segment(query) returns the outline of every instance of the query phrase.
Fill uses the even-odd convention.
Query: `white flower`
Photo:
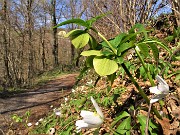
[[[104,117],[104,116],[100,108],[96,102],[93,98],[92,96],[91,99],[91,100],[97,112],[98,113],[88,111],[82,110],[80,114],[83,118],[84,119],[76,121],[76,124],[74,124],[78,127],[77,128],[78,131],[83,128],[94,128],[101,127],[99,126],[103,123]]]
[[[28,128],[29,127],[32,126],[32,123],[27,123]]]
[[[65,99],[64,97],[65,102],[69,101],[68,100],[67,96]]]
[[[86,85],[92,85],[93,83],[93,81],[91,80],[87,82],[86,81]]]
[[[72,89],[73,94],[76,90],[74,89]]]
[[[41,118],[37,121],[42,122],[43,120],[43,118]]]
[[[35,124],[36,126],[39,125],[39,122],[36,122]]]
[[[56,109],[55,107],[54,111],[57,116],[61,116],[61,110],[60,109]]]
[[[55,133],[55,128],[50,128],[49,130],[49,134],[52,135]]]
[[[154,103],[163,98],[169,93],[169,87],[167,83],[158,75],[156,77],[158,84],[157,86],[151,87],[149,88],[151,93],[157,94],[150,100],[150,103]]]

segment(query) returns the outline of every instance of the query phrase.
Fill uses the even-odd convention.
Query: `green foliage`
[[[179,26],[176,30],[174,27],[173,34],[165,38],[165,40],[168,40],[166,41],[171,42],[176,39],[180,37],[180,28]]]
[[[92,26],[94,22],[103,17],[107,15],[108,14],[110,14],[110,12],[106,12],[108,13],[102,14],[91,19],[85,21],[79,18],[75,19],[71,19],[63,22],[54,27],[55,28],[65,25],[73,23],[78,25],[86,27],[88,29],[90,29]]]
[[[137,118],[140,124],[140,130],[142,135],[145,135],[146,119],[147,117],[143,115],[137,115]],[[152,122],[151,118],[149,121],[149,125],[148,129],[151,135],[157,135],[158,131],[158,127],[156,123]]]
[[[23,121],[23,117],[21,116],[16,115],[18,114],[13,114],[12,119],[16,122],[22,122]]]
[[[117,63],[113,60],[107,59],[109,58],[95,57],[93,60],[93,65],[95,70],[100,76],[104,76],[113,74],[118,68],[118,67]]]
[[[127,51],[131,49],[135,49],[136,46],[138,46],[140,50],[140,55],[138,55],[138,57],[142,57],[141,60],[142,63],[142,58],[146,58],[152,55],[156,61],[158,61],[159,52],[158,49],[157,45],[158,45],[166,50],[170,53],[171,53],[170,49],[167,46],[160,42],[156,40],[148,38],[147,33],[149,33],[147,32],[142,24],[138,24],[134,25],[130,31],[129,29],[129,33],[122,33],[118,35],[114,38],[109,40],[109,41],[105,39],[102,35],[93,28],[92,29],[91,23],[87,25],[84,25],[85,21],[80,21],[87,29],[85,30],[73,30],[66,35],[67,36],[72,40],[72,44],[77,48],[81,48],[87,45],[88,44],[90,48],[90,50],[82,52],[81,55],[84,56],[97,56],[93,57],[88,57],[86,63],[88,68],[89,67],[94,68],[97,73],[101,76],[105,76],[110,75],[116,72],[118,68],[120,68],[122,63],[125,62],[123,58],[124,58]],[[94,37],[90,34],[88,34],[89,29],[93,30],[96,33],[101,37],[104,41],[99,44],[97,42]],[[67,23],[77,23],[76,20],[72,20],[68,22],[65,22]],[[92,19],[91,18],[91,21],[98,19],[96,18]],[[146,67],[142,67],[145,68],[145,72],[147,71]],[[100,51],[98,46],[100,46],[101,50]],[[141,69],[141,74],[143,70],[144,69]],[[88,20],[85,22],[89,22],[90,20]],[[64,25],[66,23],[61,23]],[[152,49],[152,54],[151,53],[150,49],[151,51]],[[98,56],[100,56],[102,57],[97,57]],[[57,25],[60,26],[62,25]],[[93,62],[93,67],[92,65]]]
[[[13,120],[17,123],[22,122],[20,123],[24,122],[25,123],[25,127],[28,122],[29,117],[30,115],[30,111],[26,111],[24,115],[20,116],[21,115],[14,114],[11,116],[12,120]]]
[[[125,135],[130,135],[131,123],[131,117],[130,116],[128,117],[122,121],[120,125],[117,127],[116,131],[118,134]]]
[[[101,51],[97,50],[87,50],[89,51],[84,51],[80,54],[83,56],[102,56],[103,55]]]
[[[113,127],[122,119],[126,117],[129,117],[130,116],[129,113],[125,112],[127,111],[122,111],[114,120],[111,125],[111,127]]]
[[[82,26],[84,30],[77,29],[69,32],[65,37],[69,37],[73,45],[78,49],[87,46],[88,50],[82,52],[81,55],[86,57],[85,65],[80,74],[77,81],[81,80],[84,75],[88,69],[93,68],[99,77],[106,76],[112,85],[117,76],[121,75],[122,79],[126,73],[136,87],[143,98],[144,98],[148,104],[149,100],[144,92],[133,77],[136,76],[136,78],[149,79],[152,85],[154,85],[153,79],[157,73],[166,66],[163,61],[164,60],[159,60],[159,48],[163,48],[170,56],[172,53],[170,49],[163,43],[157,40],[152,39],[148,36],[148,32],[142,24],[136,24],[130,29],[128,33],[122,33],[118,35],[112,39],[108,40],[100,33],[93,27],[93,23],[105,15],[104,14],[86,21],[79,19],[74,19],[68,20],[57,25],[56,27],[72,23]],[[66,110],[71,110],[79,114],[80,110],[89,109],[89,101],[87,101],[87,97],[93,96],[99,104],[100,102],[104,107],[109,108],[112,106],[118,107],[117,100],[121,93],[119,89],[112,89],[110,85],[105,92],[97,92],[93,91],[87,92],[85,93],[87,94],[77,93],[72,96],[76,99],[69,101],[69,106],[65,106],[63,109],[65,110],[63,116],[57,119],[54,115],[50,116],[46,121],[42,122],[41,128],[37,129],[38,133],[48,133],[49,128],[57,126],[62,127],[57,131],[59,135],[60,134],[72,134],[75,129],[73,121],[77,119],[78,115],[71,114],[71,111]],[[144,134],[146,123],[146,117],[140,114],[136,116],[132,116],[132,111],[137,111],[133,105],[128,109],[123,111],[115,117],[113,122],[111,124],[111,129],[115,135],[123,134],[130,135],[132,130],[138,129],[143,134]],[[149,134],[157,134],[158,130],[158,126],[150,118],[149,125]],[[136,58],[128,60],[127,58],[128,52],[134,50]],[[92,32],[96,34],[103,40],[99,43],[92,35]],[[153,110],[155,114],[159,119],[161,117],[155,109]],[[97,129],[93,134],[98,134],[99,130]],[[168,74],[168,68],[163,72]]]

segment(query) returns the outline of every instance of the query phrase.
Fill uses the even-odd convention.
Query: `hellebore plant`
[[[157,94],[150,100],[150,103],[154,103],[163,98],[169,93],[169,87],[167,83],[158,75],[156,77],[158,84],[157,86],[151,87],[149,88],[151,93]]]
[[[104,116],[100,108],[92,96],[91,95],[91,100],[97,112],[94,112],[82,110],[80,114],[83,118],[82,120],[77,120],[75,124],[77,128],[76,127],[77,131],[78,131],[84,128],[96,128],[101,127],[99,126],[103,123],[104,119]]]
[[[56,27],[73,23],[77,25],[84,29],[76,29],[69,32],[64,36],[69,38],[76,49],[79,49],[87,46],[88,50],[82,51],[81,55],[86,57],[85,65],[80,74],[77,82],[82,79],[83,75],[87,71],[92,67],[98,75],[97,80],[106,75],[112,85],[114,81],[121,73],[122,75],[124,71],[135,86],[139,92],[139,93],[150,107],[151,108],[152,103],[153,103],[164,97],[169,91],[169,87],[165,81],[161,77],[157,76],[156,78],[159,84],[156,87],[152,77],[158,74],[159,68],[158,70],[159,56],[159,48],[162,48],[167,51],[170,56],[172,54],[171,50],[164,44],[161,42],[149,37],[148,34],[149,31],[146,30],[143,24],[136,24],[126,33],[121,33],[113,38],[108,40],[98,31],[93,27],[93,23],[107,14],[104,14],[88,20],[76,19],[71,19],[63,22],[57,25]],[[91,100],[96,109],[97,114],[87,111],[81,111],[81,115],[83,118],[83,120],[78,120],[76,123],[77,129],[99,127],[103,122],[103,116],[102,112],[93,98]],[[139,70],[143,68],[144,72],[143,75],[147,76],[150,82],[152,87],[150,89],[152,92],[155,91],[156,96],[150,100],[149,99],[142,88],[139,85],[137,81],[141,77],[137,77],[138,75],[137,70],[134,72],[132,72],[127,64],[128,61],[126,56],[128,55],[131,50],[135,51],[137,57],[134,61],[130,61],[130,66],[138,67]],[[152,110],[157,117],[161,119],[161,116],[154,106],[152,106]],[[100,42],[97,41],[93,34],[98,36],[103,40]],[[149,67],[150,63],[152,65],[157,65],[153,69]]]

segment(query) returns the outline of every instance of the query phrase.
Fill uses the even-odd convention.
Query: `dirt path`
[[[30,111],[31,117],[30,115],[29,121],[33,123],[34,122],[46,115],[49,111],[50,110],[50,106],[53,105],[54,107],[59,106],[61,102],[64,102],[64,97],[71,93],[71,89],[73,86],[75,82],[75,78],[78,74],[68,74],[70,75],[65,75],[58,77],[53,80],[50,81],[44,85],[38,88],[31,90],[27,92],[15,95],[13,97],[7,98],[0,98],[0,129],[7,133],[7,128],[17,128],[15,127],[9,127],[9,124],[11,121],[10,117],[14,114],[22,115],[26,113],[24,112]]]

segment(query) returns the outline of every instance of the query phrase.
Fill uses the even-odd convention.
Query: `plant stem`
[[[150,102],[150,101],[144,92],[139,85],[135,80],[134,78],[129,71],[124,63],[121,64],[121,65],[125,71],[126,73],[129,77],[135,86],[138,90],[140,94],[145,100],[148,104],[149,106]],[[156,116],[160,119],[162,119],[161,115],[159,113],[156,109],[156,107],[155,109],[152,105],[152,109]]]
[[[99,37],[100,37],[104,40],[114,53],[116,56],[117,54],[117,50],[114,48],[112,46],[108,40],[99,32],[97,30],[93,28],[91,28],[93,31],[97,33]]]
[[[150,82],[152,86],[155,86],[155,84],[153,80],[151,75],[150,74],[149,70],[147,68],[145,63],[138,50],[135,48],[135,50],[144,68],[145,72],[146,72]]]
[[[152,103],[150,103],[148,112],[146,122],[145,135],[148,135],[148,131],[149,123],[149,118],[152,105]]]

